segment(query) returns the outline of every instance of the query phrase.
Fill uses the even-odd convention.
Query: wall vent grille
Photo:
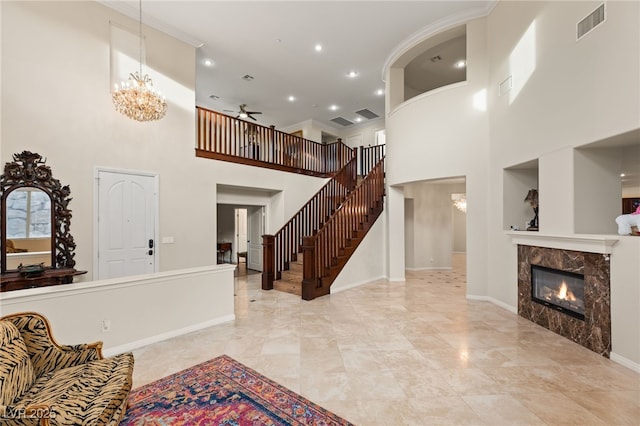
[[[513,85],[513,83],[512,76],[509,76],[499,84],[499,96],[501,96],[508,92],[512,89]]]
[[[591,31],[597,26],[605,21],[605,3],[603,3],[589,15],[579,22],[577,24],[577,40],[581,39],[584,36]]]

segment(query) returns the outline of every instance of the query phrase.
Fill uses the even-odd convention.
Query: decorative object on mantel
[[[637,206],[635,211],[629,214],[619,215],[615,220],[618,226],[618,235],[633,235],[640,236],[640,202]]]
[[[538,191],[535,189],[530,189],[527,195],[524,200],[525,202],[529,202],[534,212],[534,218],[528,222],[527,231],[538,231]]]
[[[87,273],[75,269],[74,251],[76,247],[73,237],[70,233],[70,220],[72,216],[68,206],[71,199],[69,185],[62,186],[59,180],[52,177],[51,169],[45,165],[46,159],[39,154],[24,150],[21,154],[13,154],[13,162],[5,163],[4,172],[0,177],[0,210],[1,214],[0,243],[0,291],[5,291],[44,286],[69,283],[73,281],[73,276]],[[11,241],[7,237],[7,219],[8,201],[11,195],[21,191],[41,192],[50,205],[50,259],[46,264],[51,266],[39,265],[29,265],[13,270],[7,268],[8,250]],[[20,256],[26,253],[14,253],[10,256]]]
[[[453,203],[457,209],[465,213],[466,213],[467,207],[466,193],[452,193],[451,196]]]
[[[45,269],[44,263],[39,263],[41,264],[37,264],[22,266],[24,265],[20,264],[17,269],[21,276],[28,278],[43,276]]]
[[[121,86],[115,85],[115,90],[112,94],[112,99],[117,111],[134,120],[143,122],[162,119],[166,115],[167,105],[164,96],[153,87],[153,82],[147,73],[143,75],[142,70],[143,33],[142,32],[142,0],[139,0],[139,71],[131,73],[127,82],[122,82]]]

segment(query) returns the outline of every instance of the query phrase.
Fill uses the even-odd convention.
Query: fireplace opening
[[[585,320],[584,285],[584,275],[535,265],[531,265],[531,284],[532,300],[536,302],[570,315],[581,320]]]

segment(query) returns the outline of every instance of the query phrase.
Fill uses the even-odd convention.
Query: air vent
[[[512,89],[513,85],[512,76],[509,76],[499,84],[499,96],[501,96],[508,92]]]
[[[348,126],[354,124],[354,123],[342,117],[337,117],[330,120],[330,121],[334,122],[343,126]]]
[[[367,109],[363,109],[359,111],[354,112],[359,115],[360,115],[365,118],[370,119],[376,118],[380,116],[371,111]]]
[[[250,75],[246,74],[248,75],[243,76],[242,79],[246,81],[250,81],[254,80],[254,77]]]
[[[584,36],[605,20],[605,5],[603,2],[599,7],[577,24],[577,40],[581,39]]]

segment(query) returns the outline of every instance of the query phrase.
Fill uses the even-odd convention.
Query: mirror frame
[[[6,198],[15,189],[26,187],[32,187],[44,191],[51,199],[52,224],[51,243],[52,250],[51,269],[71,268],[75,267],[74,252],[76,246],[73,236],[69,234],[71,214],[68,205],[71,200],[69,185],[62,186],[59,180],[52,177],[51,169],[45,165],[46,159],[39,154],[24,150],[21,154],[13,154],[13,162],[7,162],[4,167],[4,172],[0,177],[0,197],[2,217],[6,219]],[[1,220],[0,257],[0,272],[3,274],[8,272],[6,266],[6,220]]]

